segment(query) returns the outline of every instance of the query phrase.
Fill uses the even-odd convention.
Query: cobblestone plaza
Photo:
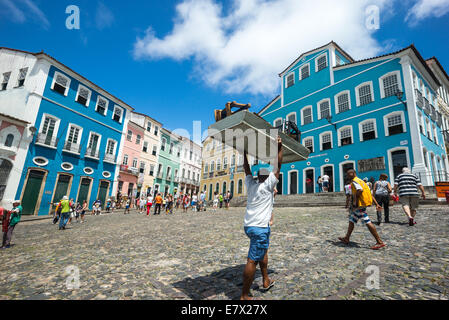
[[[241,291],[242,277],[249,242],[243,230],[244,207],[227,210],[183,213],[179,211],[172,215],[148,216],[133,212],[124,216],[121,210],[111,215],[87,216],[85,224],[73,223],[65,231],[58,231],[49,219],[21,222],[15,230],[12,248],[0,251],[0,299],[238,299]],[[449,218],[447,206],[422,206],[418,212],[417,226],[409,227],[399,206],[394,206],[390,216],[391,223],[377,227],[381,237],[388,245],[385,249],[377,251],[369,250],[374,241],[367,229],[361,225],[356,226],[349,246],[341,245],[337,239],[345,234],[347,227],[347,214],[344,208],[331,207],[311,208],[276,208],[269,252],[269,273],[277,282],[269,292],[261,293],[261,273],[257,271],[252,290],[253,296],[268,299],[447,299],[449,283]],[[369,266],[379,267],[379,289],[368,289],[366,280],[373,272],[367,272]],[[79,288],[68,289],[67,284],[67,267],[79,269]],[[369,215],[374,218],[375,214],[372,208]]]

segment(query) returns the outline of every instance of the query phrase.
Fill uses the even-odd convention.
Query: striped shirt
[[[398,175],[396,179],[395,180],[395,184],[398,185],[399,197],[405,196],[419,196],[418,190],[418,186],[422,185],[420,180],[418,176],[414,174],[410,173],[403,173],[399,175]]]

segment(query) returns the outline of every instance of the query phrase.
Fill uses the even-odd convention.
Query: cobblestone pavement
[[[125,216],[120,212],[99,216],[87,216],[84,224],[72,223],[67,230],[60,231],[50,220],[33,221],[19,224],[14,232],[12,249],[0,250],[0,299],[235,299],[239,297],[242,283],[242,274],[249,243],[243,229],[244,208],[233,208],[229,210],[183,213],[179,211],[172,215],[148,216],[132,212]],[[375,242],[365,226],[356,225],[349,247],[337,242],[338,237],[344,235],[347,229],[347,214],[344,208],[276,208],[269,253],[269,272],[276,281],[275,286],[267,293],[260,292],[261,276],[257,271],[252,291],[253,295],[265,299],[449,299],[449,211],[447,206],[422,206],[418,211],[416,227],[409,227],[400,207],[395,206],[390,214],[392,223],[377,227],[381,237],[389,246],[376,252],[368,248]],[[371,265],[378,266],[380,273],[379,289],[368,289],[365,282],[370,274],[365,271]],[[68,289],[66,282],[69,275],[65,272],[68,266],[76,266],[79,270],[80,285],[78,289]],[[374,221],[375,213],[371,208],[369,214]]]

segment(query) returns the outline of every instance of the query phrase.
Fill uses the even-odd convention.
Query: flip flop
[[[337,239],[341,240],[339,241],[347,245],[348,243],[349,245],[349,241],[344,238],[340,237]]]
[[[384,243],[380,244],[377,244],[372,247],[371,248],[371,249],[376,250],[380,249],[386,246],[386,244]]]
[[[260,290],[265,292],[267,291],[274,286],[275,282],[275,280],[271,280],[271,281],[268,287],[267,288],[263,287],[263,284]]]

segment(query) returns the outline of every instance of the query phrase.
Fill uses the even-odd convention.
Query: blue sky
[[[139,112],[146,113],[164,124],[167,129],[185,128],[191,132],[193,120],[201,120],[203,131],[213,122],[213,109],[223,107],[227,101],[250,102],[256,112],[267,104],[279,91],[278,74],[301,53],[333,40],[355,58],[366,58],[394,51],[414,43],[424,58],[436,56],[449,74],[449,44],[448,40],[449,20],[449,0],[370,0],[235,0],[222,2],[214,0],[117,1],[77,0],[73,1],[27,0],[0,0],[0,45],[34,52],[43,50],[135,108]],[[68,30],[65,25],[68,16],[65,12],[68,5],[77,5],[80,10],[80,30]],[[366,7],[374,4],[379,10],[379,28],[374,30],[366,27]]]

